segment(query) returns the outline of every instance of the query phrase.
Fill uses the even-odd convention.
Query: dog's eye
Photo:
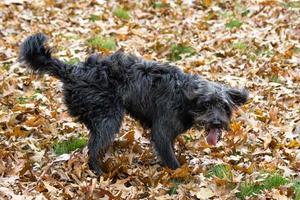
[[[208,109],[210,105],[209,102],[201,102],[200,105],[203,109]]]
[[[227,105],[225,105],[225,111],[228,116],[231,116],[231,110],[229,106]]]

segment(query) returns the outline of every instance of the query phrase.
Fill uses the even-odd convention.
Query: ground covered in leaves
[[[261,199],[300,199],[300,16],[300,1],[281,1],[271,0],[249,1],[213,1],[209,0],[197,1],[117,1],[85,0],[75,1],[1,0],[0,5],[0,138],[0,199],[7,199],[210,199],[256,198]],[[106,174],[98,179],[88,168],[86,143],[88,136],[87,129],[69,116],[62,102],[61,83],[54,78],[48,76],[38,77],[33,75],[17,62],[18,48],[24,37],[37,32],[43,32],[51,38],[50,45],[56,46],[55,55],[71,63],[82,60],[91,53],[98,52],[107,54],[120,48],[142,56],[146,59],[157,60],[163,62],[172,62],[187,72],[197,73],[211,80],[221,82],[234,87],[246,87],[250,92],[250,102],[237,111],[231,125],[231,130],[224,134],[224,139],[215,147],[208,146],[201,131],[191,130],[178,138],[176,145],[177,156],[182,164],[180,169],[173,171],[160,166],[149,141],[149,133],[141,128],[137,122],[128,117],[124,121],[120,135],[105,157]]]

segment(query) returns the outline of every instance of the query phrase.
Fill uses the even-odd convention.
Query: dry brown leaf
[[[263,169],[272,172],[279,172],[288,179],[297,175],[300,166],[299,111],[300,56],[299,51],[299,6],[296,2],[271,0],[249,1],[214,1],[210,0],[196,1],[154,1],[150,0],[136,1],[105,1],[101,0],[83,1],[35,1],[5,0],[0,2],[0,105],[0,173],[2,177],[0,185],[0,198],[23,199],[70,199],[74,198],[115,199],[186,199],[203,198],[235,199],[239,188],[232,190],[225,190],[230,183],[218,178],[209,179],[203,175],[218,163],[232,164],[233,182],[238,186],[246,180],[255,180]],[[51,39],[49,46],[55,46],[55,56],[62,60],[71,61],[78,58],[83,61],[90,54],[100,51],[105,55],[113,52],[100,47],[93,50],[88,47],[86,41],[94,36],[113,37],[116,41],[117,47],[150,60],[166,62],[174,44],[187,44],[196,49],[196,53],[192,56],[170,62],[180,67],[187,73],[196,73],[208,79],[220,82],[237,88],[246,87],[250,92],[250,101],[234,114],[230,131],[224,133],[222,139],[216,147],[209,146],[204,139],[204,132],[192,129],[180,137],[176,143],[176,155],[180,163],[187,163],[177,170],[173,171],[161,167],[151,144],[151,135],[129,116],[125,118],[119,135],[113,147],[109,149],[105,157],[104,166],[108,173],[95,182],[95,176],[87,167],[87,148],[59,156],[54,154],[53,149],[55,142],[69,138],[88,137],[88,130],[68,114],[62,98],[62,83],[56,79],[47,75],[39,77],[27,72],[25,67],[17,62],[20,42],[26,37],[35,32],[45,32]],[[265,191],[260,197],[277,199],[292,198],[292,190],[290,186]],[[122,7],[130,13],[130,20],[119,20],[113,13],[116,7]],[[17,179],[8,179],[15,175]],[[191,171],[187,166],[194,167]]]

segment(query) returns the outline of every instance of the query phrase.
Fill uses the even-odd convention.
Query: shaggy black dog
[[[103,173],[98,161],[99,152],[104,153],[108,146],[112,144],[116,135],[119,131],[124,114],[128,112],[131,116],[140,121],[143,126],[151,129],[151,139],[158,154],[165,165],[172,169],[177,169],[180,165],[175,156],[174,149],[174,142],[176,137],[194,125],[199,125],[205,129],[207,133],[206,139],[209,144],[215,145],[221,136],[221,130],[228,128],[233,109],[247,102],[248,94],[246,90],[229,89],[220,84],[204,80],[200,76],[186,73],[174,66],[167,64],[161,64],[156,62],[146,61],[133,55],[129,55],[119,51],[107,57],[92,55],[87,60],[76,65],[70,65],[50,56],[52,51],[44,45],[46,36],[40,33],[27,38],[21,46],[19,60],[24,62],[33,70],[38,73],[47,73],[54,76],[63,82],[64,98],[70,114],[84,123],[90,132],[90,136],[88,145],[89,151],[89,167],[99,174]]]

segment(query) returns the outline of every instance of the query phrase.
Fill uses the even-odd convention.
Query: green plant
[[[237,195],[238,198],[244,199],[249,196],[257,195],[262,189],[261,185],[254,183],[242,183],[240,187],[240,191]]]
[[[11,61],[7,62],[4,62],[2,66],[6,71],[9,71],[10,67],[11,67],[12,63]]]
[[[124,8],[119,7],[117,8],[113,11],[113,15],[121,19],[126,20],[130,19],[130,15],[128,11],[123,9]]]
[[[16,98],[17,102],[21,104],[24,104],[28,102],[29,98],[27,97],[20,97]]]
[[[251,54],[250,56],[250,60],[254,62],[254,60],[255,62],[257,58],[256,55]]]
[[[103,37],[97,36],[87,40],[87,45],[93,48],[97,49],[114,50],[116,49],[116,43],[114,39],[115,38],[109,37],[105,38]]]
[[[276,83],[281,83],[281,82],[278,76],[276,75],[274,75],[272,76],[270,81]]]
[[[55,154],[59,155],[63,154],[68,153],[77,149],[83,148],[86,144],[87,143],[87,139],[85,138],[74,138],[64,141],[58,141],[53,145],[53,149],[55,153]]]
[[[247,48],[247,44],[246,44],[243,42],[236,42],[232,44],[233,48],[241,50],[245,50]]]
[[[178,186],[183,182],[177,179],[171,179],[170,181],[172,184],[173,185],[169,188],[168,193],[170,195],[178,194],[177,193]]]
[[[282,185],[284,185],[288,183],[288,180],[280,175],[276,174],[272,175],[271,175],[266,178],[262,183],[263,189],[270,189],[278,187]]]
[[[220,179],[224,179],[229,181],[233,179],[232,173],[229,166],[227,165],[221,164],[217,164],[219,165],[216,165],[212,168],[209,170],[207,175],[208,177],[212,177],[214,176],[220,178]]]
[[[17,97],[16,100],[19,104],[24,104],[28,103],[28,102],[36,99],[39,93],[41,93],[40,90],[37,89],[33,95],[31,96],[29,96]]]
[[[295,47],[294,50],[295,53],[300,53],[300,48],[299,47]]]
[[[100,16],[98,15],[91,14],[89,18],[90,21],[95,22],[95,21],[100,20]]]
[[[260,193],[261,193],[262,190],[270,190],[270,189],[279,187],[279,186],[287,184],[289,181],[283,177],[277,174],[272,174],[274,175],[268,175],[266,178],[259,182],[246,182],[242,183],[240,187],[240,191],[237,195],[238,198],[244,199],[247,197],[254,196]]]
[[[173,195],[177,194],[178,185],[175,185],[171,187],[168,192],[169,195]]]
[[[163,8],[168,6],[168,4],[158,1],[159,2],[154,2],[153,5],[154,8],[157,9]]]
[[[184,138],[186,142],[191,142],[195,139],[190,135],[184,135],[183,138]]]
[[[244,9],[246,10],[242,11],[241,16],[242,14],[242,18],[243,17],[247,16],[250,12],[250,10],[248,9]]]
[[[295,198],[293,199],[298,200],[300,200],[300,180],[296,180],[298,181],[294,181],[293,186],[292,186],[294,190],[295,194]]]
[[[183,44],[174,44],[172,45],[171,46],[171,51],[168,57],[169,57],[169,60],[174,61],[179,60],[183,57],[180,56],[183,54],[187,54],[187,56],[195,55],[196,51],[193,47]]]
[[[62,35],[64,34],[60,35],[60,36],[69,40],[79,40],[80,39],[80,35],[75,34],[67,35]]]
[[[239,20],[235,18],[231,19],[227,24],[226,22],[225,27],[231,29],[236,28],[240,28],[242,26],[242,22]]]
[[[300,7],[300,1],[289,1],[291,2],[281,3],[281,4],[283,7],[288,8],[292,8],[299,9]]]
[[[275,54],[274,50],[264,50],[260,53],[264,56],[270,57],[273,56]]]
[[[71,58],[70,60],[65,63],[67,63],[71,65],[75,64],[81,61],[80,60],[80,59],[76,57],[75,58]]]
[[[39,88],[38,87],[35,91],[35,94],[41,94],[42,92],[43,91]]]

